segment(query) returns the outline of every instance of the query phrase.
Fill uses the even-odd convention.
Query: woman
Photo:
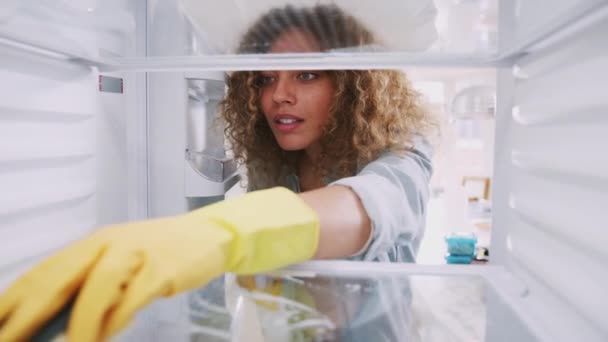
[[[228,79],[229,90],[222,111],[235,155],[247,165],[250,191],[280,185],[310,197],[309,203],[323,218],[338,213],[333,225],[322,225],[320,243],[315,257],[320,258],[344,258],[360,260],[413,262],[424,230],[424,216],[427,197],[427,184],[431,174],[429,147],[423,137],[433,133],[436,121],[419,105],[417,96],[402,72],[385,70],[293,70],[287,71],[237,72]],[[256,22],[244,36],[239,48],[239,53],[313,53],[348,49],[367,51],[376,47],[377,43],[372,34],[356,20],[334,6],[317,6],[312,8],[296,9],[290,6],[271,11]],[[409,299],[407,284],[393,284],[390,278],[364,285],[367,294],[358,293],[364,301],[349,299],[356,309],[348,315],[336,312],[343,306],[324,295],[317,295],[316,307],[343,328],[340,332],[340,339],[351,341],[380,340],[401,340],[406,337],[398,334],[408,331],[408,303],[391,307],[382,296],[389,293],[396,299]],[[356,280],[347,278],[345,285],[334,281],[323,285],[324,293],[341,293]],[[354,195],[352,202],[362,204],[338,211],[334,203]],[[351,212],[359,214],[362,219],[347,220]],[[315,287],[312,280],[305,278],[305,283]],[[334,202],[327,204],[324,198],[331,198]],[[285,288],[287,294],[295,291],[290,288]]]
[[[287,71],[235,72],[228,79],[228,94],[221,107],[235,156],[247,166],[250,193],[233,200],[224,201],[180,216],[112,226],[101,229],[90,237],[74,244],[40,264],[20,279],[0,297],[0,341],[27,339],[74,297],[75,301],[68,328],[68,339],[76,341],[91,341],[110,336],[125,326],[136,311],[154,299],[201,286],[224,272],[247,274],[266,271],[313,258],[344,258],[386,261],[413,261],[423,232],[427,187],[431,172],[428,146],[420,136],[433,130],[433,122],[421,108],[404,75],[397,71]],[[335,49],[373,47],[374,37],[354,19],[333,6],[318,6],[310,9],[285,8],[273,10],[259,20],[244,37],[239,51],[245,53],[320,52]]]
[[[413,261],[423,232],[427,185],[431,172],[429,148],[420,135],[430,134],[435,126],[433,119],[420,107],[417,96],[402,73],[398,71],[376,70],[295,71],[236,72],[228,80],[228,93],[223,105],[223,115],[228,124],[227,130],[237,157],[246,164],[249,174],[249,189],[260,189],[281,185],[298,192],[305,191],[304,198],[319,211],[339,209],[326,205],[325,199],[350,201],[350,206],[337,213],[354,212],[353,221],[324,226],[317,257],[339,258],[354,255],[359,259],[391,261]],[[276,9],[259,19],[245,35],[239,49],[241,53],[317,52],[350,48],[365,49],[376,44],[373,35],[353,18],[334,6],[321,6],[299,10],[289,7]]]

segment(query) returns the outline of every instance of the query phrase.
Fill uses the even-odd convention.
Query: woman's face
[[[282,149],[291,151],[312,149],[322,136],[323,129],[330,115],[330,110],[333,100],[334,86],[328,74],[323,71],[290,71],[262,71],[258,83],[260,90],[260,101],[262,110],[277,141]],[[316,52],[320,51],[318,44],[307,34],[296,29],[282,34],[272,45],[270,53],[301,52]]]

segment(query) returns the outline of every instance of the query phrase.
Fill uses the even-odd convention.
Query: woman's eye
[[[303,72],[305,73],[300,73],[298,76],[299,79],[306,81],[314,80],[314,79],[318,78],[318,75],[314,73],[308,72]]]
[[[266,75],[261,75],[256,78],[256,82],[255,82],[258,87],[262,87],[267,85],[273,82],[274,78],[274,77]]]

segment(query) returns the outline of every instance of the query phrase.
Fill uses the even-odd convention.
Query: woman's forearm
[[[300,194],[301,198],[317,213],[320,219],[320,231],[319,244],[314,259],[343,258],[354,254],[363,248],[371,233],[371,222],[358,196],[349,188],[342,186],[332,186],[307,192]]]

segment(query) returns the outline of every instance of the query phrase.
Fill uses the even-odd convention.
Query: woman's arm
[[[394,260],[414,262],[419,245],[424,232],[426,207],[429,196],[428,185],[432,174],[431,155],[432,151],[430,146],[424,139],[416,140],[415,148],[403,154],[389,152],[364,167],[357,175],[336,180],[323,189],[328,191],[339,187],[334,196],[327,196],[328,203],[320,199],[314,199],[314,207],[321,217],[321,236],[320,247],[317,257],[348,257],[353,260]],[[352,199],[349,205],[343,205],[352,209],[342,209],[340,204],[348,198]],[[356,223],[367,222],[363,230]],[[331,218],[331,224],[324,225]]]
[[[359,198],[350,188],[342,186],[331,186],[303,193],[299,196],[316,212],[320,220],[320,234],[318,247],[314,259],[341,258],[350,256],[361,250],[369,239],[371,232],[371,222]]]

